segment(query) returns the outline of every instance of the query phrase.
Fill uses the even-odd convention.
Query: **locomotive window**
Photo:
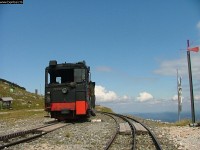
[[[74,82],[74,69],[62,69],[58,70],[52,70],[49,72],[50,78],[50,84],[54,83],[56,84],[65,83]]]
[[[61,83],[65,83],[74,82],[74,70],[72,69],[62,69],[64,70],[60,70],[61,82]]]
[[[56,77],[56,83],[60,84],[61,82],[61,77]]]
[[[74,69],[74,76],[75,82],[80,82],[85,81],[85,69]]]
[[[50,77],[50,84],[55,83],[56,83],[56,76],[54,72],[50,72],[52,73],[49,73]]]
[[[85,69],[58,69],[54,70],[49,70],[48,77],[48,82],[50,78],[50,84],[60,84],[64,83],[77,82],[82,82],[86,80],[86,74]]]

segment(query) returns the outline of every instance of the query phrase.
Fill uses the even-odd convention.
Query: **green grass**
[[[176,126],[185,126],[190,124],[191,122],[192,121],[188,119],[184,119],[179,121],[178,121],[173,124]]]
[[[20,119],[35,118],[40,118],[45,116],[46,114],[47,113],[43,110],[41,109],[39,110],[12,110],[2,113],[0,111],[0,121],[8,121],[6,122],[15,121]]]
[[[44,97],[39,95],[34,94],[27,91],[18,87],[14,87],[10,85],[7,83],[0,81],[0,97],[12,97],[13,99],[11,106],[13,110],[30,109],[40,109],[44,108]],[[9,111],[6,109],[1,110],[1,105],[0,108],[0,112],[5,111]],[[10,89],[15,89],[11,91]]]
[[[12,108],[15,110],[28,109],[39,109],[44,108],[44,98],[40,96],[35,96],[34,94],[30,94],[30,95],[22,99],[14,99],[12,104]]]
[[[112,109],[104,106],[97,105],[96,107],[95,105],[95,110],[98,111],[112,113],[114,113]]]

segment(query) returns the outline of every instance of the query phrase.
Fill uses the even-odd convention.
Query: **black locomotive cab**
[[[95,103],[95,98],[94,91],[95,83],[90,81],[90,68],[86,65],[84,61],[83,62],[75,63],[69,63],[57,64],[57,61],[50,61],[48,67],[46,67],[45,72],[45,109],[46,111],[51,113],[51,117],[54,118],[61,120],[71,118],[76,118],[79,116],[86,116],[90,115],[91,112],[94,107]]]

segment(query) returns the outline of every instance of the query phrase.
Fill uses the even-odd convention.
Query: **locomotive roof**
[[[65,69],[72,68],[83,68],[87,69],[90,68],[86,65],[85,61],[74,63],[68,63],[64,62],[66,63],[57,64],[57,61],[50,61],[49,63],[49,67],[48,65],[47,69],[60,69],[64,68],[62,69],[67,68]]]

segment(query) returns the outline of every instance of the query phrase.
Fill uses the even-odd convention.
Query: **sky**
[[[84,60],[91,69],[92,79],[96,84],[95,90],[96,98],[96,104],[98,104],[110,107],[116,112],[120,113],[135,112],[177,112],[177,69],[179,70],[179,74],[182,78],[183,100],[183,111],[190,111],[190,98],[187,59],[187,40],[190,40],[190,47],[200,46],[200,0],[170,0],[166,1],[156,0],[69,0],[61,0],[57,1],[51,0],[24,0],[24,4],[0,4],[0,77],[25,87],[28,91],[34,92],[37,88],[40,94],[44,94],[44,68],[48,66],[49,60],[57,60],[58,63],[69,62],[73,63]],[[200,52],[191,52],[191,56],[193,83],[195,102],[195,110],[200,112]]]

